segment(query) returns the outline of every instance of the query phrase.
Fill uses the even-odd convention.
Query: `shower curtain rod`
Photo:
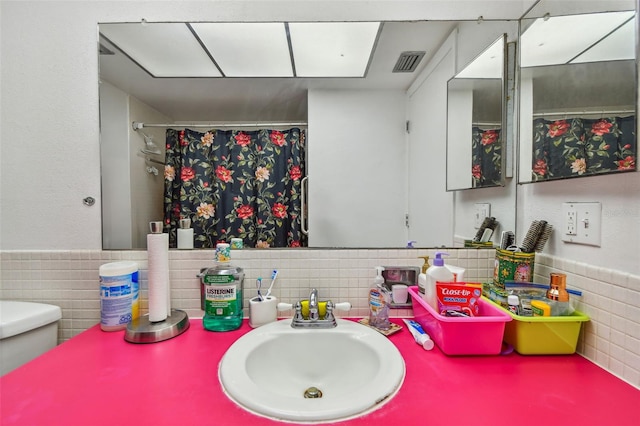
[[[497,127],[501,126],[501,124],[500,122],[472,122],[472,126],[499,126]]]
[[[633,109],[622,109],[618,110],[577,110],[573,111],[569,110],[565,111],[557,111],[538,113],[533,113],[532,115],[533,117],[556,116],[561,116],[583,114],[587,115],[608,114],[634,114],[637,112]]]
[[[308,122],[273,122],[269,123],[267,122],[261,123],[257,122],[253,123],[237,123],[231,124],[209,123],[195,123],[191,124],[187,123],[158,124],[156,123],[152,124],[141,122],[135,122],[131,123],[134,130],[151,127],[176,127],[180,128],[185,127],[227,128],[250,127],[273,127],[296,126],[307,126]]]

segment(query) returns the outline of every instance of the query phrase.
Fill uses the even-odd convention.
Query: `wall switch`
[[[562,204],[562,214],[561,235],[563,241],[570,243],[600,246],[601,234],[601,203],[597,202],[571,202]]]
[[[474,224],[475,229],[479,229],[481,227],[482,223],[486,217],[490,217],[490,203],[475,203]]]

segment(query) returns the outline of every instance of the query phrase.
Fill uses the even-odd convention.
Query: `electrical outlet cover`
[[[479,229],[481,227],[482,223],[486,217],[490,217],[490,203],[475,203],[474,221],[474,225],[475,229]]]
[[[571,202],[562,204],[562,212],[561,235],[563,241],[570,243],[600,246],[601,242],[601,212],[602,208],[600,202]]]

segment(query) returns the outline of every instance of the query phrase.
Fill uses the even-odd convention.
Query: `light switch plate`
[[[474,221],[474,225],[475,229],[479,229],[481,227],[482,223],[486,217],[490,217],[490,203],[475,203]]]
[[[602,207],[600,202],[570,202],[562,204],[562,219],[560,232],[563,241],[570,243],[600,246],[601,242],[601,213]]]

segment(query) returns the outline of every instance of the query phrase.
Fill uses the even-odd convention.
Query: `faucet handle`
[[[326,321],[333,321],[335,318],[333,313],[334,305],[330,299],[326,303],[326,311],[324,319]]]
[[[295,312],[294,316],[293,321],[303,321],[304,319],[302,313],[302,306],[300,302],[296,302],[295,307]]]
[[[352,306],[350,302],[338,302],[340,303],[336,303],[333,307],[334,309],[344,311],[351,311],[349,310],[353,307]]]
[[[291,303],[279,302],[277,305],[277,310],[279,311],[283,311],[290,310],[294,307],[293,306]]]

